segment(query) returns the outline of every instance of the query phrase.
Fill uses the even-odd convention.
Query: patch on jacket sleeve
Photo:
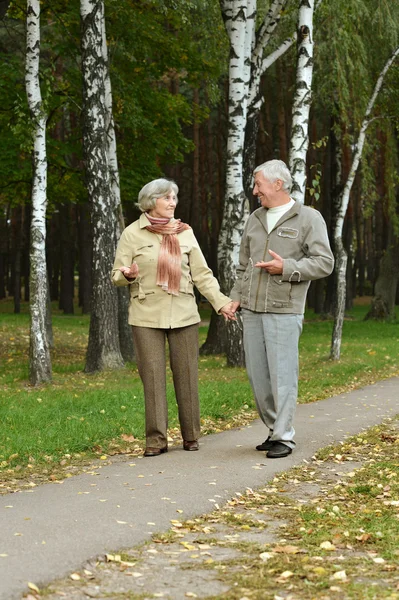
[[[294,239],[298,238],[299,234],[299,230],[297,229],[285,227],[282,226],[277,228],[277,236],[282,237]]]

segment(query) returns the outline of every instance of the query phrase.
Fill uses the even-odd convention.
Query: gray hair
[[[163,178],[159,178],[148,183],[141,189],[138,195],[138,201],[137,206],[142,212],[146,212],[155,208],[157,199],[166,196],[172,191],[176,194],[176,204],[177,202],[178,187],[174,181]]]
[[[289,170],[287,166],[283,161],[276,159],[270,160],[260,165],[254,170],[254,174],[258,172],[261,172],[265,178],[271,182],[275,181],[278,179],[282,181],[284,190],[289,193],[291,189],[292,185],[292,178]]]

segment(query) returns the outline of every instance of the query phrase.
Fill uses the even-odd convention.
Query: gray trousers
[[[295,431],[293,425],[297,399],[299,370],[298,359],[298,342],[302,331],[303,315],[267,313],[257,313],[243,308],[242,312],[246,368],[260,417],[270,431],[271,440],[283,442],[292,449],[295,445],[294,439]]]
[[[171,371],[172,370],[181,431],[183,439],[189,441],[197,440],[200,434],[200,416],[198,386],[198,356],[199,352],[198,331],[198,324],[174,329],[161,329],[132,326],[134,344],[139,374],[143,383],[145,400],[146,441],[147,447],[162,448],[167,445],[168,410],[166,392],[166,355],[165,342],[168,338]]]

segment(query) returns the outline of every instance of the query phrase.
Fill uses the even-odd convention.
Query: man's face
[[[278,205],[277,192],[281,189],[282,185],[281,180],[277,180],[273,182],[265,178],[261,172],[256,172],[254,182],[253,194],[258,197],[261,205],[265,208],[270,208],[274,206]]]

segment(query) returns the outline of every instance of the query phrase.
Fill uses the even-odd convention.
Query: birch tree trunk
[[[234,284],[240,243],[246,221],[249,215],[249,208],[243,186],[243,154],[250,75],[250,58],[254,41],[256,12],[256,0],[234,0],[221,2],[222,12],[230,42],[229,77],[228,131],[226,175],[226,187],[223,219],[219,238],[218,257],[218,265],[219,277],[222,290],[228,294]],[[227,364],[232,365],[244,365],[244,360],[240,316],[237,322],[232,321],[226,324],[226,346]]]
[[[33,174],[32,197],[31,242],[30,259],[31,263],[30,278],[30,312],[31,316],[30,337],[30,353],[29,372],[30,382],[35,385],[51,380],[52,373],[50,352],[46,328],[47,314],[47,293],[48,287],[47,278],[45,249],[46,231],[47,180],[46,133],[47,116],[44,111],[40,89],[39,72],[40,50],[40,0],[27,0],[27,7],[26,78],[25,77],[28,104],[34,124],[33,141]]]
[[[262,76],[272,64],[290,48],[294,41],[295,37],[285,40],[275,51],[268,55],[264,56],[267,47],[280,20],[282,12],[288,0],[274,0],[266,14],[263,22],[256,33],[256,41],[250,58],[251,62],[251,73],[248,97],[248,103],[247,122],[245,128],[244,153],[243,164],[244,190],[248,196],[252,194],[253,180],[253,171],[255,167],[256,147],[259,125],[259,114],[265,98],[261,94],[260,88]]]
[[[83,117],[83,143],[86,171],[87,188],[91,211],[93,238],[93,281],[90,326],[85,371],[90,372],[106,369],[114,369],[123,367],[123,361],[120,351],[118,328],[118,299],[116,289],[111,285],[110,277],[115,251],[115,209],[107,153],[107,115],[105,82],[106,78],[106,67],[103,51],[103,30],[104,8],[103,0],[80,0],[80,9],[82,29]]]
[[[312,97],[313,55],[313,28],[314,0],[301,0],[299,10],[297,34],[297,51],[298,57],[297,64],[296,87],[292,113],[291,143],[289,157],[289,164],[293,182],[291,195],[296,200],[304,204],[306,188],[306,158],[309,142],[309,116]]]
[[[114,214],[115,232],[115,250],[121,234],[125,226],[122,209],[120,191],[120,185],[115,128],[113,114],[113,105],[106,33],[105,16],[103,11],[102,24],[102,50],[105,68],[105,97],[106,119],[106,150],[115,215]],[[117,287],[118,311],[118,329],[120,350],[124,361],[131,362],[134,360],[134,353],[133,340],[131,328],[128,322],[128,312],[130,297],[130,291],[128,287]]]
[[[399,54],[399,46],[393,53],[386,63],[379,76],[368,104],[355,148],[353,162],[343,191],[340,200],[336,223],[334,233],[334,240],[336,267],[335,266],[337,285],[337,300],[335,309],[330,358],[334,360],[339,360],[340,356],[341,343],[345,308],[346,290],[346,274],[347,254],[343,245],[342,236],[344,221],[348,206],[351,191],[353,184],[361,158],[365,141],[367,129],[373,119],[370,119],[370,115],[373,108],[387,72]]]

